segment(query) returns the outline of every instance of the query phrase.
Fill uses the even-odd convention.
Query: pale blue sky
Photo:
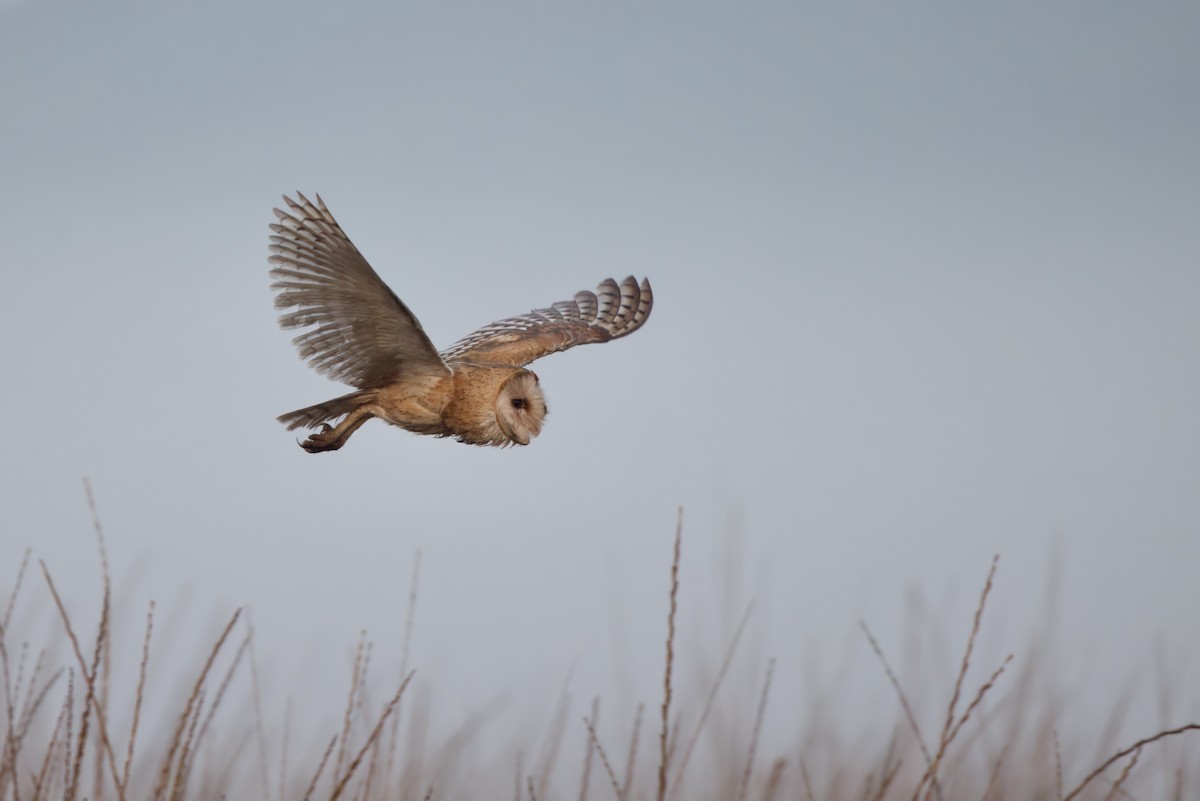
[[[656,699],[666,573],[676,506],[687,507],[682,624],[692,642],[719,647],[722,599],[757,597],[761,651],[778,655],[777,697],[805,704],[801,664],[832,665],[850,647],[869,693],[890,697],[854,626],[861,617],[898,650],[908,590],[920,587],[951,638],[960,636],[991,554],[1003,553],[990,647],[1024,653],[1056,557],[1065,670],[1116,684],[1151,666],[1157,645],[1194,676],[1200,585],[1200,5],[1185,3],[805,4],[293,3],[289,5],[21,2],[0,4],[0,211],[6,291],[0,296],[5,444],[0,466],[0,583],[30,545],[82,604],[96,596],[94,557],[79,477],[94,481],[136,643],[142,605],[150,596],[201,628],[242,602],[250,605],[277,697],[344,676],[344,649],[365,626],[379,642],[379,665],[395,663],[413,551],[425,553],[414,659],[453,717],[501,689],[541,699],[576,660],[575,689]],[[657,292],[653,318],[636,336],[537,363],[553,412],[541,437],[527,449],[481,450],[370,424],[335,455],[306,455],[272,417],[344,391],[306,368],[274,321],[265,262],[271,207],[290,191],[320,192],[351,237],[442,347],[489,320],[562,299],[609,276],[649,275]]]

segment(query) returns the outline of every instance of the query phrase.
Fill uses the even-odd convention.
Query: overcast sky
[[[377,642],[377,665],[396,665],[414,552],[424,553],[413,662],[453,719],[501,691],[549,702],[572,664],[575,692],[657,700],[671,538],[678,506],[686,513],[680,624],[689,647],[718,652],[743,604],[756,597],[755,650],[778,656],[777,697],[805,704],[804,664],[830,675],[847,653],[879,698],[890,693],[855,627],[861,617],[898,653],[915,594],[924,597],[930,625],[959,642],[993,553],[1003,557],[986,640],[990,653],[1026,657],[1054,584],[1064,675],[1114,687],[1153,671],[1156,648],[1181,677],[1197,675],[1200,567],[1200,4],[1180,3],[599,3],[82,3],[0,2],[0,225],[4,246],[0,589],[7,593],[21,553],[32,546],[83,611],[99,597],[96,558],[80,477],[93,481],[134,652],[147,599],[178,616],[182,640],[208,640],[235,606],[249,605],[274,700],[343,684],[346,652],[364,627]],[[650,276],[657,301],[647,326],[627,339],[554,356],[535,364],[553,411],[542,434],[529,448],[479,449],[369,422],[339,453],[307,455],[273,416],[346,391],[305,367],[274,319],[266,261],[271,208],[293,190],[319,192],[353,240],[442,348],[487,321],[567,298],[609,276]],[[1196,682],[1182,681],[1180,718],[1195,712]]]

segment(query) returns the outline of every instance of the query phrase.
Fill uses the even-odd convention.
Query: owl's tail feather
[[[313,428],[346,415],[372,399],[373,390],[361,390],[318,404],[280,415],[277,420],[286,425],[288,430],[294,430],[301,427]]]

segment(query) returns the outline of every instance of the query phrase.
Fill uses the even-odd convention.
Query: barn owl
[[[594,292],[581,291],[570,300],[486,325],[439,353],[415,316],[368,264],[317,195],[315,205],[298,192],[298,201],[283,197],[290,211],[274,210],[278,223],[271,224],[271,274],[282,328],[308,328],[293,340],[302,358],[317,372],[356,388],[355,392],[279,416],[288,429],[321,427],[300,444],[308,453],[337,450],[373,416],[415,433],[454,438],[463,443],[493,446],[526,445],[541,432],[548,410],[536,373],[524,367],[538,358],[582,344],[606,342],[635,332],[649,318],[653,299],[649,281],[628,277],[621,283],[606,278]]]

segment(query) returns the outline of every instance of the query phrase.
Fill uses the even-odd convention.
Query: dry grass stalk
[[[207,693],[202,689],[193,710],[187,726],[186,733],[179,750],[179,755],[170,791],[168,795],[171,801],[179,801],[182,797],[186,782],[186,777],[190,768],[193,751],[196,745],[196,736]]]
[[[1063,797],[1063,801],[1070,801],[1079,796],[1092,781],[1115,763],[1138,751],[1145,746],[1160,740],[1166,738],[1192,731],[1200,731],[1200,723],[1190,723],[1173,729],[1161,731],[1154,735],[1139,740],[1130,746],[1117,752],[1086,776],[1084,780],[1069,793]]]
[[[3,664],[3,668],[5,689],[6,715],[10,720],[10,727],[12,724],[11,719],[14,712],[17,700],[22,696],[22,691],[25,678],[24,674],[27,662],[29,648],[27,643],[22,643],[18,659],[15,680],[10,684],[9,667],[6,648],[3,641],[3,631],[0,631],[0,660]],[[31,684],[35,678],[31,677]]]
[[[787,764],[786,758],[777,758],[772,765],[768,780],[764,790],[763,801],[773,801],[777,794],[782,782],[782,777]]]
[[[304,801],[309,801],[314,792],[338,740],[338,735],[334,734],[331,738],[322,756],[303,797]]]
[[[13,590],[6,603],[3,618],[0,622],[0,635],[9,629],[16,600],[21,590],[23,579],[25,575],[31,555],[31,549],[27,548],[24,553],[19,567],[17,573]]]
[[[676,768],[669,797],[674,799],[678,794],[682,778],[701,733],[713,707],[716,696],[723,682],[755,604],[751,602],[746,607],[733,636],[726,650],[723,661],[707,697],[701,715]]]
[[[139,666],[139,673],[135,696],[131,726],[127,748],[126,757],[121,775],[121,784],[127,787],[128,785],[140,720],[140,716],[144,698],[144,691],[148,665],[154,617],[155,604],[151,600],[148,607],[146,627],[143,641],[142,654]]]
[[[111,673],[111,644],[107,632],[109,627],[111,610],[109,603],[111,596],[111,578],[105,538],[90,480],[84,476],[83,481],[86,499],[92,521],[100,558],[104,592],[104,605],[102,613],[101,628],[105,633],[97,638],[97,642],[99,659],[93,666],[89,683],[89,692],[98,699],[98,707],[108,710],[109,684],[109,677]],[[93,797],[100,797],[103,781],[104,761],[98,759],[93,762],[94,768]],[[115,763],[111,766],[115,773]],[[114,775],[114,782],[119,777]]]
[[[375,780],[380,768],[379,752],[383,738],[382,736],[375,740],[370,749],[370,757],[357,798],[363,801],[375,797],[372,792]]]
[[[7,636],[16,602],[32,551],[26,548],[18,569],[13,591],[6,602],[3,614],[0,618],[0,671],[3,675],[6,726],[3,755],[0,759],[0,798],[4,797],[11,781],[15,801],[20,801],[19,775],[17,767],[21,741],[19,729],[19,716],[15,710],[20,698],[27,649],[23,645],[14,683],[12,678],[7,646]],[[36,677],[30,677],[31,688],[36,681]]]
[[[90,714],[93,708],[100,709],[95,690],[97,676],[101,662],[102,652],[108,629],[110,602],[110,592],[106,581],[103,595],[102,610],[90,667],[84,674],[87,690],[80,721],[80,730],[77,744],[74,764],[71,771],[71,780],[65,795],[66,801],[73,801],[78,793],[78,787],[87,741]]]
[[[764,719],[767,702],[776,662],[773,657],[769,661],[752,732],[738,794],[739,801],[745,801],[749,786],[759,737]]]
[[[72,783],[70,753],[73,741],[74,697],[75,685],[73,668],[68,673],[66,704],[66,727],[62,750],[63,754],[63,787],[68,788]]]
[[[279,801],[285,801],[285,795],[291,732],[292,702],[289,697],[285,705],[283,735],[283,739],[280,756]],[[335,734],[334,743],[337,738]]]
[[[815,795],[812,786],[810,776],[805,761],[802,756],[799,760],[799,765],[802,781],[806,795],[806,801],[815,801]]]
[[[420,570],[422,552],[418,549],[415,553],[410,585],[401,653],[400,676],[405,675],[408,671],[417,602]],[[384,771],[384,786],[391,787],[395,758],[398,750],[399,736],[399,724],[402,717],[399,710],[391,718],[386,761]]]
[[[1064,789],[1060,741],[1057,730],[1053,732],[1053,742],[1055,762],[1055,797],[1056,801],[1063,801],[1063,795]]]
[[[44,661],[45,651],[39,653],[34,670],[29,679],[29,685],[16,730],[12,737],[13,751],[13,760],[8,778],[13,784],[14,801],[20,801],[19,776],[17,770],[17,758],[35,717],[48,695],[50,690],[64,674],[65,669],[61,668],[45,681],[40,691],[34,693],[34,689]],[[61,728],[61,721],[56,724],[49,749],[53,748]],[[4,782],[0,780],[0,798],[4,797]],[[35,784],[44,773],[39,773],[35,778]],[[35,798],[37,793],[35,786]]]
[[[17,758],[19,751],[15,707],[20,688],[22,667],[18,667],[16,687],[14,691],[10,676],[10,668],[5,641],[5,630],[0,627],[0,670],[3,674],[6,726],[3,757],[0,761],[0,799],[5,795],[9,780],[18,785],[17,766]],[[14,792],[19,793],[19,786]]]
[[[998,668],[994,671],[986,682],[981,686],[963,714],[956,723],[948,740],[953,741],[964,724],[968,721],[987,693],[994,688],[997,682],[1013,659],[1013,655],[1009,654]]]
[[[625,797],[612,766],[603,747],[600,743],[592,721],[585,717],[584,722],[587,728],[591,741],[600,757],[602,765],[605,769],[608,776],[615,795],[619,801],[625,801]]]
[[[34,695],[33,689],[44,665],[46,653],[43,649],[39,654],[29,681],[29,685],[18,723],[17,738],[18,746],[23,742],[36,715],[52,688],[65,673],[65,668],[59,668],[43,683],[42,688]]]
[[[671,572],[671,583],[668,620],[668,635],[666,641],[666,653],[664,677],[664,696],[661,709],[662,713],[662,724],[660,738],[660,757],[657,800],[662,801],[666,798],[670,752],[668,742],[670,733],[669,716],[672,693],[672,685],[671,681],[674,655],[675,623],[677,608],[677,598],[679,583],[678,575],[681,549],[683,511],[681,507],[678,512]]]
[[[557,760],[570,712],[571,698],[568,689],[574,673],[574,664],[568,670],[561,687],[558,702],[544,741],[536,770],[538,795],[546,796],[548,783]]]
[[[682,711],[677,711],[675,714],[667,750],[667,760],[670,765],[675,761],[675,756],[679,742],[679,733],[682,729],[683,717]]]
[[[537,796],[532,775],[529,775],[527,779],[528,790],[530,798],[530,801],[537,801]]]
[[[195,746],[190,750],[195,751],[204,740],[214,717],[219,708],[228,688],[250,645],[251,631],[248,629],[221,681],[212,702],[208,706],[207,712],[196,733]],[[191,767],[191,763],[187,761],[180,761],[185,767],[182,780],[186,783]],[[202,704],[197,707],[196,719],[199,720],[199,714]]]
[[[898,775],[903,764],[903,760],[898,760],[891,768],[884,773],[883,778],[877,791],[871,801],[883,801],[889,789]]]
[[[53,760],[59,746],[61,734],[65,727],[69,732],[71,711],[70,698],[70,693],[68,690],[68,697],[60,711],[48,745],[46,749],[41,767],[34,781],[34,801],[48,795]]]
[[[120,801],[125,801],[125,787],[117,782],[116,760],[107,731],[106,718],[91,688],[92,683],[78,640],[70,623],[70,619],[44,562],[38,561],[65,628],[79,666],[89,684],[88,697],[95,710],[102,749],[108,760]],[[102,616],[101,629],[104,630],[104,620]],[[107,609],[107,592],[106,592],[105,609]],[[70,743],[71,739],[69,735],[66,742]],[[71,787],[70,781],[66,786]]]
[[[646,711],[646,704],[637,704],[637,711],[634,716],[634,730],[630,736],[629,743],[629,753],[625,755],[625,775],[620,787],[620,794],[627,799],[634,790],[634,767],[637,762],[637,739],[642,727],[642,712]]]
[[[260,795],[263,799],[271,799],[271,793],[268,762],[268,754],[263,716],[263,707],[254,636],[254,627],[248,610],[247,615],[247,627],[250,639],[250,667],[254,708],[255,730],[258,752],[259,779],[261,784]]]
[[[1118,793],[1125,795],[1121,788],[1136,766],[1140,756],[1141,748],[1134,750],[1129,761],[1123,769],[1117,780],[1112,786],[1104,801],[1112,801]]]
[[[176,766],[176,757],[186,730],[195,710],[205,682],[225,642],[240,618],[242,610],[238,608],[214,644],[194,685],[177,724],[161,770],[159,779],[152,796],[156,800],[162,798],[167,789],[173,770]]]
[[[586,801],[590,779],[591,767],[595,748],[592,737],[590,735],[587,740],[584,763],[582,773],[579,801]],[[598,720],[599,707],[600,701],[599,696],[595,696],[592,703],[590,720],[594,721]]]
[[[330,797],[330,801],[336,801],[358,767],[367,751],[379,736],[385,723],[395,710],[405,690],[411,681],[415,671],[406,675],[395,694],[385,707],[378,721],[360,750],[347,767],[344,774],[335,787]]]
[[[341,775],[345,761],[353,715],[356,705],[356,699],[363,689],[362,671],[365,651],[367,646],[367,632],[363,630],[360,635],[354,658],[349,694],[343,716],[343,724],[335,767],[335,775]]]
[[[629,753],[625,758],[625,778],[621,785],[623,793],[627,800],[634,787],[634,767],[637,763],[637,736],[642,728],[642,712],[646,710],[646,704],[637,704],[637,711],[634,716],[634,731],[629,740]]]
[[[935,795],[941,797],[938,774],[948,748],[959,728],[955,726],[958,702],[961,698],[964,681],[969,668],[986,603],[992,589],[999,558],[998,553],[993,558],[980,598],[975,611],[970,632],[947,712],[937,751],[912,796],[912,801],[916,801],[926,782],[930,788],[925,792],[927,801]]]
[[[983,795],[980,801],[988,801],[993,791],[997,785],[1001,770],[1006,761],[1011,743],[1006,742],[1002,749],[1000,756],[996,759],[989,777],[989,779]]]
[[[860,620],[859,624],[876,656],[880,661],[885,673],[896,692],[909,727],[913,734],[925,760],[927,769],[932,767],[933,758],[926,744],[922,735],[914,713],[908,699],[883,651],[865,622]]]

